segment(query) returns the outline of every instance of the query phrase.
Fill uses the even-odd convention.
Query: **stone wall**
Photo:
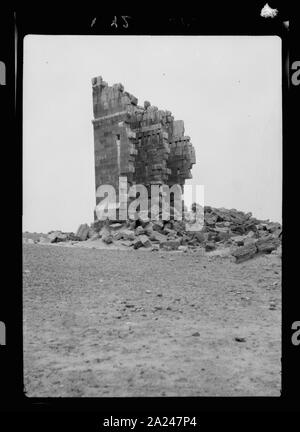
[[[192,165],[196,162],[194,148],[190,141],[190,137],[184,135],[184,124],[182,120],[175,120],[170,111],[163,111],[145,101],[143,107],[138,105],[138,99],[126,91],[121,83],[110,86],[100,77],[92,78],[94,119],[92,120],[94,132],[95,172],[96,189],[101,184],[111,184],[118,190],[118,176],[126,176],[129,184],[142,184],[148,187],[153,184],[184,185],[186,179],[191,178]]]

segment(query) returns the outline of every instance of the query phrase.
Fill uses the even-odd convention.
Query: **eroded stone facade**
[[[170,111],[161,110],[145,101],[143,107],[138,105],[138,99],[126,91],[121,83],[110,86],[100,77],[92,78],[94,120],[92,120],[94,132],[95,172],[96,189],[102,184],[108,184],[113,185],[117,191],[119,176],[126,176],[129,185],[134,184],[142,184],[149,188],[153,184],[166,184],[170,186],[174,184],[184,185],[186,179],[191,178],[191,170],[195,160],[195,151],[189,137],[184,135],[184,124],[182,120],[175,120]]]

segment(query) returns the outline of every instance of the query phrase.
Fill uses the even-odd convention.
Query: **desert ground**
[[[25,394],[30,397],[219,396],[280,396],[281,382],[281,257],[277,254],[262,255],[238,264],[228,257],[205,252],[201,249],[187,253],[140,250],[123,250],[76,247],[66,247],[59,243],[55,245],[23,244],[23,304],[24,378]]]

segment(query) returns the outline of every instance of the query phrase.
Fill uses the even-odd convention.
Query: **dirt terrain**
[[[200,250],[196,252],[153,252],[145,250],[103,250],[55,245],[23,244],[24,374],[26,395],[30,397],[167,396],[279,396],[281,385],[281,257],[275,254],[259,256],[238,265],[229,258],[210,255]]]

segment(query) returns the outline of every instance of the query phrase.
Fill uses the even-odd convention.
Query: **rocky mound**
[[[167,221],[160,220],[145,222],[141,220],[131,221],[96,221],[90,225],[86,224],[81,224],[76,233],[64,233],[60,231],[52,231],[45,237],[40,237],[39,243],[71,242],[73,244],[83,241],[100,239],[107,244],[119,243],[133,249],[146,248],[153,250],[180,250],[184,252],[193,249],[201,247],[208,252],[220,248],[230,248],[230,254],[236,258],[236,262],[240,262],[250,258],[259,253],[270,253],[278,248],[281,244],[282,228],[280,223],[259,220],[250,213],[245,213],[234,209],[214,208],[206,206],[204,210],[204,229],[195,232],[186,230],[186,222],[173,220]]]

